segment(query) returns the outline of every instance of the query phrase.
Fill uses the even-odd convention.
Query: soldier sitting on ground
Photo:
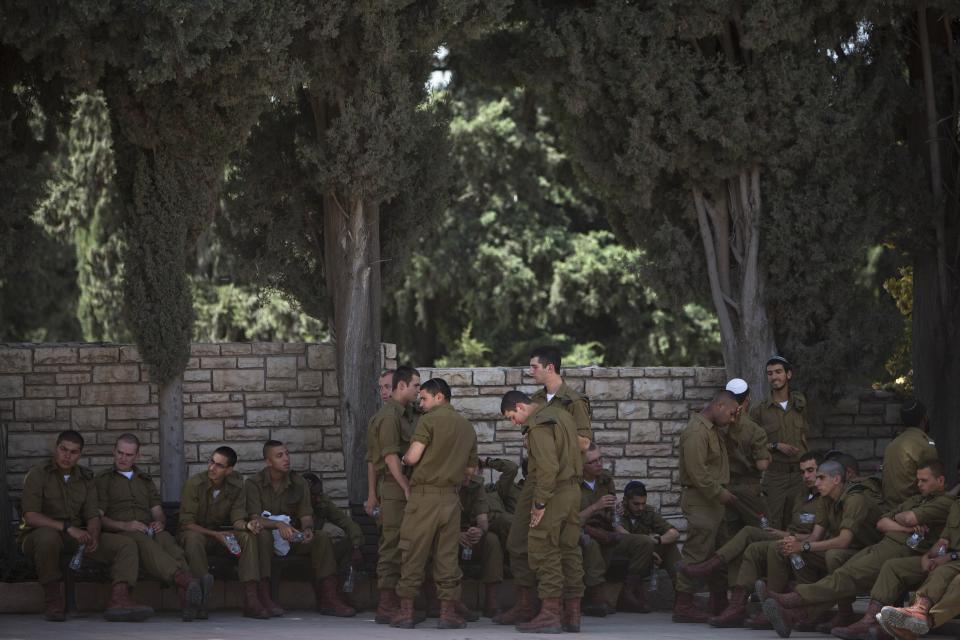
[[[489,511],[488,516],[489,530],[499,537],[502,549],[506,551],[507,540],[509,533],[517,500],[522,488],[515,482],[519,471],[519,464],[509,460],[489,457],[481,461],[480,470],[487,468],[501,472],[497,481],[486,486],[486,499]]]
[[[680,553],[676,544],[680,535],[679,531],[665,520],[648,501],[646,486],[641,481],[635,480],[628,483],[624,489],[623,510],[620,527],[628,534],[647,536],[654,542],[652,575],[654,571],[665,570],[671,582],[666,587],[651,591],[665,599],[661,602],[649,602],[649,606],[671,610],[673,606],[673,587],[676,583],[676,566],[680,559]],[[629,598],[637,598],[636,593],[644,588],[637,581],[632,584],[628,582],[621,593],[620,609],[630,611],[635,607]]]
[[[104,615],[110,621],[144,621],[152,615],[153,609],[131,599],[130,592],[137,580],[139,567],[136,545],[132,540],[112,533],[101,533],[101,521],[93,472],[77,464],[85,442],[78,432],[70,430],[58,434],[52,459],[33,467],[25,477],[22,500],[23,516],[19,541],[23,553],[34,561],[44,594],[44,609],[46,620],[64,622],[66,615],[63,576],[60,567],[60,552],[75,554],[82,544],[85,556],[110,565],[112,587]]]
[[[481,567],[481,581],[484,586],[484,601],[483,616],[493,618],[498,611],[497,596],[499,585],[503,581],[504,561],[503,547],[497,534],[490,530],[488,496],[482,478],[478,476],[471,476],[465,480],[459,491],[462,512],[460,526],[461,564],[468,562],[478,562]]]
[[[191,574],[183,550],[166,528],[166,520],[158,489],[150,476],[136,465],[140,451],[140,441],[134,434],[124,433],[116,440],[113,453],[114,463],[112,467],[98,473],[95,480],[104,529],[117,532],[135,542],[139,552],[140,563],[149,574],[167,584],[177,586],[184,621],[192,621],[200,608],[204,607],[209,590],[203,589],[212,585],[212,578],[202,582]]]
[[[361,547],[364,541],[364,536],[361,528],[346,511],[335,504],[324,492],[322,480],[317,474],[310,472],[301,475],[310,485],[311,502],[313,509],[314,525],[316,529],[321,530],[328,523],[343,531],[343,536],[331,535],[333,543],[338,571],[343,574],[352,566],[356,571],[363,566],[363,558]]]
[[[266,620],[270,615],[258,597],[259,573],[258,549],[254,537],[259,531],[259,522],[247,520],[246,503],[241,476],[233,472],[237,461],[237,453],[230,447],[222,446],[214,450],[208,463],[207,470],[193,475],[186,483],[182,492],[178,536],[191,571],[196,578],[208,578],[208,553],[226,557],[239,552],[239,577],[244,593],[243,616]],[[207,619],[208,613],[205,604],[197,612],[197,619]]]

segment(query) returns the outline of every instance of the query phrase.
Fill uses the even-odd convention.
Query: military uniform
[[[379,589],[394,590],[400,577],[401,555],[399,547],[400,528],[403,520],[406,498],[402,488],[388,470],[385,461],[386,455],[395,454],[401,459],[408,447],[416,418],[411,409],[391,399],[386,402],[370,421],[367,432],[367,460],[374,465],[377,478],[377,495],[381,509],[377,572]]]
[[[859,551],[839,568],[814,584],[799,584],[795,590],[801,596],[803,604],[815,608],[827,608],[837,601],[856,597],[858,593],[865,592],[873,586],[885,562],[898,558],[918,557],[929,549],[932,540],[936,540],[946,521],[953,499],[942,493],[925,496],[915,496],[900,504],[896,512],[911,511],[916,515],[918,522],[930,528],[930,533],[915,551],[904,544],[909,534],[902,532],[887,532],[880,541]],[[888,589],[890,585],[882,585],[878,588],[883,591]],[[895,512],[890,512],[880,517],[893,517]]]
[[[485,584],[492,584],[502,582],[503,578],[503,548],[497,534],[490,530],[489,526],[478,543],[474,545],[472,561],[480,563],[482,568],[481,582]],[[459,495],[462,508],[460,530],[465,531],[471,527],[476,526],[479,516],[487,515],[489,525],[490,513],[488,502],[488,496],[481,478],[474,476],[468,485],[459,487]]]
[[[960,614],[960,561],[954,560],[935,569],[917,590],[915,595],[927,598],[933,603],[929,613],[934,627],[939,627]],[[940,537],[945,538],[949,541],[948,553],[960,551],[960,503],[955,500],[951,506],[945,527]]]
[[[625,512],[621,520],[621,525],[629,534],[649,536],[662,536],[675,527],[671,525],[650,505],[646,505],[642,513],[637,516],[633,516]],[[677,577],[676,572],[676,565],[680,560],[680,553],[675,542],[667,544],[659,543],[655,544],[654,551],[661,559],[660,568],[664,569],[670,576],[672,584],[676,584]]]
[[[682,561],[687,565],[706,561],[717,549],[724,516],[724,506],[719,501],[719,497],[729,481],[729,463],[724,440],[715,426],[700,413],[694,413],[680,435],[679,444],[679,478],[682,486],[681,509],[688,523],[687,538],[681,552]],[[678,574],[677,592],[696,593],[697,584],[683,574]],[[710,582],[710,591],[714,593],[725,591],[726,585],[722,576],[714,575]]]
[[[76,465],[67,479],[51,459],[30,469],[25,479],[22,496],[22,512],[38,513],[83,529],[92,520],[100,516],[94,475],[89,469]],[[19,543],[24,554],[35,562],[40,584],[60,582],[63,578],[60,566],[60,552],[74,553],[78,547],[77,541],[65,532],[43,527],[34,529],[22,521],[20,527]],[[139,566],[136,544],[127,538],[113,533],[101,532],[96,551],[87,550],[85,556],[110,565],[112,583],[136,584]]]
[[[530,397],[535,403],[563,409],[572,416],[578,436],[593,441],[590,404],[588,398],[580,394],[563,382],[554,395],[548,401],[546,389],[540,389]]]
[[[246,479],[244,486],[246,508],[251,518],[259,518],[264,511],[274,515],[289,515],[292,527],[300,528],[300,519],[313,515],[309,484],[297,473],[289,471],[276,491],[271,482],[269,468],[265,468]],[[335,574],[337,570],[335,554],[332,542],[328,534],[315,528],[313,540],[306,542],[290,542],[289,556],[309,555],[315,576],[318,581]],[[274,554],[274,542],[273,529],[264,528],[257,536],[259,573],[261,579],[270,578],[272,571],[272,558]]]
[[[746,414],[742,414],[735,423],[730,426],[724,436],[730,468],[730,483],[727,489],[737,497],[737,502],[726,507],[724,521],[727,539],[746,526],[759,527],[759,515],[767,512],[766,500],[761,491],[762,472],[757,469],[756,463],[761,460],[769,460],[771,456],[768,447],[767,433]]]
[[[318,530],[323,529],[324,525],[328,523],[344,531],[345,537],[331,537],[334,549],[338,571],[345,571],[351,562],[352,550],[359,547],[364,543],[364,536],[361,528],[344,510],[339,507],[326,495],[319,495],[319,504],[313,506],[314,527]]]
[[[507,541],[514,514],[515,507],[521,491],[520,487],[516,485],[516,480],[519,470],[519,465],[509,460],[501,459],[490,459],[487,464],[492,469],[499,471],[500,475],[496,482],[486,488],[486,499],[489,511],[488,518],[489,530],[497,535],[504,551],[507,547]]]
[[[259,570],[258,548],[254,537],[241,528],[246,524],[247,512],[242,478],[237,474],[230,474],[225,477],[223,484],[219,489],[214,488],[206,472],[200,472],[188,479],[182,492],[179,519],[178,537],[183,548],[190,570],[195,577],[203,577],[209,570],[208,553],[227,557],[230,553],[220,542],[199,532],[186,530],[186,525],[193,524],[215,531],[228,527],[242,529],[230,531],[236,538],[241,547],[241,554],[239,558],[239,576],[241,583],[260,579]]]
[[[786,443],[799,448],[799,453],[793,456],[788,456],[776,450],[772,451],[772,459],[764,474],[762,488],[766,498],[768,516],[771,526],[778,529],[785,529],[794,507],[793,500],[803,489],[801,476],[797,472],[800,456],[808,451],[807,441],[808,427],[806,398],[801,392],[791,392],[785,409],[770,396],[765,402],[752,408],[749,416],[763,428],[770,443]]]
[[[884,499],[889,508],[893,508],[908,498],[919,493],[917,485],[917,469],[922,463],[939,458],[935,443],[930,435],[918,427],[908,427],[885,447],[882,468],[882,486]]]
[[[415,466],[411,478],[410,499],[407,503],[400,532],[399,547],[402,553],[401,576],[396,588],[397,595],[403,599],[413,599],[423,581],[426,564],[432,553],[433,559],[433,574],[441,601],[460,601],[461,572],[458,562],[458,554],[461,510],[458,494],[467,467],[476,467],[478,463],[476,434],[472,425],[448,404],[442,404],[431,409],[419,419],[412,439],[427,445],[420,460]]]
[[[109,519],[122,522],[138,521],[147,524],[154,521],[151,509],[162,506],[159,490],[150,475],[134,464],[132,477],[128,479],[114,467],[104,470],[97,474],[95,479],[101,513]],[[136,542],[139,553],[140,563],[150,575],[169,584],[175,584],[174,575],[181,570],[189,571],[184,551],[168,531],[163,530],[151,537],[144,533],[136,531],[123,531],[118,533]]]

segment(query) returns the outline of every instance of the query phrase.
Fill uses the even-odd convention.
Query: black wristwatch
[[[62,530],[63,532],[67,532],[71,525],[69,520],[64,520],[62,524]]]
[[[535,501],[534,505],[534,509],[539,510],[545,509],[545,503],[536,503]]]
[[[960,557],[957,551],[954,551],[950,553],[950,557],[951,561],[957,561]]]
[[[771,450],[777,450],[778,445],[779,443],[775,441],[770,443],[769,442],[768,449]]]
[[[810,552],[811,548],[811,545],[809,541],[805,541],[802,545],[802,551],[805,552]]]

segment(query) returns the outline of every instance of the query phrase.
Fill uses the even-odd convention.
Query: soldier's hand
[[[786,443],[780,442],[778,444],[778,448],[784,455],[789,456],[793,456],[797,455],[801,453],[800,449],[792,445]]]
[[[83,544],[85,545],[89,544],[90,536],[87,531],[78,527],[70,526],[67,530],[68,535],[75,539],[79,544]]]
[[[92,553],[92,552],[96,551],[99,545],[99,536],[94,536],[88,533],[89,541],[86,543],[87,547],[87,551]]]
[[[541,509],[532,508],[530,514],[530,527],[535,528],[539,524],[543,517],[545,513],[545,508]]]
[[[247,522],[245,528],[253,534],[257,535],[263,530],[263,526],[259,519],[254,519]]]
[[[468,531],[462,531],[459,535],[459,542],[461,546],[468,547],[472,547],[472,543],[471,543],[469,538]]]
[[[130,521],[126,523],[126,530],[133,532],[147,533],[149,526],[139,521]]]
[[[373,517],[373,510],[379,503],[376,497],[372,495],[368,500],[364,502],[364,510],[368,516]]]
[[[654,565],[658,567],[662,565],[663,561],[662,559],[657,552],[653,552],[653,559]]]
[[[157,534],[165,530],[165,523],[156,519],[150,526],[153,530],[154,534]]]
[[[482,528],[474,527],[470,527],[466,532],[468,540],[470,541],[471,545],[476,545],[480,540],[483,534]]]
[[[718,498],[721,504],[726,505],[730,505],[736,501],[736,497],[733,493],[724,488]]]
[[[296,533],[296,531],[292,526],[282,523],[277,526],[278,531],[279,530],[281,538],[285,540],[289,541],[293,538]]]
[[[616,504],[616,496],[612,494],[606,494],[599,499],[594,505],[600,505],[596,508],[600,509],[613,508]]]
[[[302,531],[304,538],[303,542],[308,543],[314,539],[315,535],[313,528],[304,528]]]

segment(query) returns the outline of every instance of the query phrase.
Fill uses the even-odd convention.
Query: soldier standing
[[[423,581],[426,562],[433,555],[433,575],[441,602],[441,613],[438,628],[464,628],[466,624],[464,617],[472,614],[460,603],[460,582],[462,575],[458,561],[461,513],[458,492],[465,476],[472,476],[477,466],[477,438],[473,426],[450,406],[450,387],[441,379],[435,378],[423,383],[419,392],[421,407],[426,413],[419,420],[403,462],[414,467],[410,483],[409,495],[401,528],[399,545],[403,552],[401,574],[396,590],[400,604],[390,626],[409,629],[415,626],[414,598]]]
[[[746,382],[738,377],[727,382],[726,390],[733,393],[739,405],[736,419],[726,431],[725,440],[730,468],[730,482],[728,489],[738,499],[726,508],[724,522],[726,529],[725,537],[730,538],[746,526],[760,527],[759,517],[767,512],[766,500],[761,490],[761,479],[771,460],[766,433],[749,415],[750,391]]]
[[[104,615],[110,621],[144,621],[153,614],[152,608],[137,603],[130,597],[130,591],[137,581],[139,566],[136,546],[133,541],[115,534],[101,532],[101,521],[93,472],[77,464],[85,442],[79,432],[68,430],[58,434],[52,459],[32,468],[25,478],[22,499],[23,518],[20,527],[19,543],[24,554],[33,560],[44,592],[46,620],[60,622],[66,619],[66,607],[60,562],[60,552],[76,553],[80,545],[84,545],[84,555],[110,565],[112,587]]]

